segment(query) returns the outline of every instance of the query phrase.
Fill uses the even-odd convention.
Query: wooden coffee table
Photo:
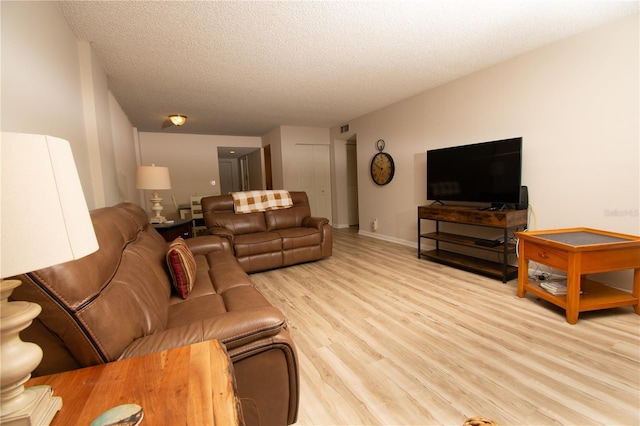
[[[571,325],[576,323],[580,312],[626,306],[633,306],[636,313],[640,315],[640,237],[586,228],[573,228],[567,229],[514,233],[519,238],[518,285],[518,296],[523,297],[529,292],[566,310],[566,319]],[[528,280],[528,264],[530,260],[565,271],[567,275],[567,296],[556,296],[539,287],[539,283]],[[584,277],[585,274],[633,269],[633,288],[631,293],[612,288]]]
[[[62,407],[53,420],[52,425],[88,425],[102,413],[116,406],[127,404],[139,404],[144,410],[143,425],[236,425],[243,424],[242,410],[236,392],[232,366],[224,347],[216,340],[212,340],[111,363],[30,379],[25,386],[52,385],[54,396],[62,396]]]

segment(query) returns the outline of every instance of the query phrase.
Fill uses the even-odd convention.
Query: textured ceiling
[[[62,1],[60,6],[68,22],[79,39],[90,43],[106,72],[110,89],[135,127],[140,130],[225,135],[262,135],[280,125],[331,127],[536,48],[639,11],[639,1],[516,1],[426,0],[417,2],[317,1],[308,2],[132,1]],[[160,128],[170,113],[186,114],[189,118],[183,127]]]

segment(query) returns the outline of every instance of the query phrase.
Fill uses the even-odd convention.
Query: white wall
[[[85,143],[88,147],[90,167],[92,175],[94,203],[95,206],[108,206],[116,204],[121,201],[119,194],[117,177],[115,173],[116,167],[116,161],[113,141],[109,101],[110,94],[108,90],[106,74],[88,43],[79,41],[78,46],[80,61],[81,81],[83,97],[83,101],[85,136]]]
[[[530,200],[536,215],[530,224],[532,228],[543,229],[584,226],[638,235],[640,231],[639,118],[639,67],[638,14],[537,50],[351,121],[350,130],[357,135],[360,227],[378,217],[379,234],[412,243],[417,240],[416,206],[426,203],[425,151],[429,149],[520,136],[524,138],[523,183],[529,187]],[[381,138],[386,141],[386,151],[393,155],[396,165],[396,176],[388,186],[378,187],[370,180],[368,163],[375,152],[375,141]],[[332,139],[345,139],[336,126],[332,131]]]
[[[118,182],[117,169],[122,161],[125,165],[129,160],[128,153],[120,153],[126,157],[117,157],[114,145],[114,134],[131,133],[132,127],[120,109],[117,121],[111,122],[111,115],[114,110],[110,105],[105,73],[87,43],[78,42],[55,2],[1,2],[1,61],[2,65],[1,118],[0,127],[5,131],[53,135],[68,140],[71,146],[87,203],[90,209],[115,204],[122,199]]]
[[[219,184],[220,180],[218,164],[218,147],[261,147],[261,138],[250,136],[246,137],[232,136],[184,134],[149,132],[139,132],[140,159],[142,165],[150,165],[165,166],[169,167],[172,190],[159,191],[159,195],[163,198],[164,215],[168,217],[175,217],[175,209],[173,205],[172,196],[176,198],[177,204],[189,204],[189,196],[194,195],[216,195],[220,193]],[[150,212],[150,191],[145,191],[140,203]],[[218,184],[214,187],[210,183],[214,179]]]
[[[110,92],[109,94],[109,104],[112,127],[112,131],[114,154],[117,160],[116,167],[116,174],[119,199],[123,202],[130,202],[139,203],[139,192],[136,188],[135,184],[136,171],[137,167],[134,134],[138,132],[133,127],[120,105]]]
[[[77,40],[55,3],[1,2],[1,56],[2,62],[1,121],[2,131],[42,134],[47,134],[65,139],[70,142],[87,202],[91,205],[93,192],[87,147],[84,143],[83,108],[80,81],[80,67],[77,48]]]
[[[332,141],[356,134],[358,143],[358,171],[360,228],[369,231],[368,224],[377,216],[379,225],[377,236],[415,246],[417,239],[417,206],[426,204],[426,150],[518,136],[524,137],[523,184],[529,187],[530,202],[535,213],[530,222],[530,229],[546,229],[572,227],[589,227],[636,235],[640,235],[640,153],[639,16],[635,15],[539,49],[351,121],[349,135],[340,135],[338,126],[331,129]],[[386,141],[386,151],[393,155],[396,165],[396,176],[388,186],[378,187],[369,177],[369,162],[375,151],[375,141],[381,138]]]

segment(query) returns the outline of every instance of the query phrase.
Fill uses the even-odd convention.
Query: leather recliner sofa
[[[306,192],[291,190],[290,195],[293,204],[290,208],[247,213],[236,213],[234,207],[234,198],[230,195],[210,196],[202,198],[201,203],[205,224],[209,233],[227,239],[239,263],[246,272],[257,272],[317,260],[331,256],[332,252],[332,229],[327,218],[311,217],[311,212]]]
[[[296,350],[282,312],[270,304],[254,286],[233,255],[227,241],[215,236],[204,236],[185,240],[197,264],[194,287],[184,300],[173,288],[165,259],[169,245],[149,223],[145,210],[134,204],[127,203],[91,211],[91,217],[99,244],[98,251],[83,258],[19,276],[23,284],[14,290],[12,299],[38,302],[43,311],[22,334],[23,340],[35,342],[43,349],[44,357],[33,376],[49,374],[105,363],[216,338],[225,345],[233,365],[240,399],[246,424],[279,425],[291,424],[296,421],[299,395],[299,380]]]

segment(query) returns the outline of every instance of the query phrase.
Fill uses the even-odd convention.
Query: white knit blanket
[[[231,192],[234,202],[234,207],[235,213],[264,212],[262,211],[290,208],[293,204],[289,192],[284,190],[255,190],[257,191]]]

